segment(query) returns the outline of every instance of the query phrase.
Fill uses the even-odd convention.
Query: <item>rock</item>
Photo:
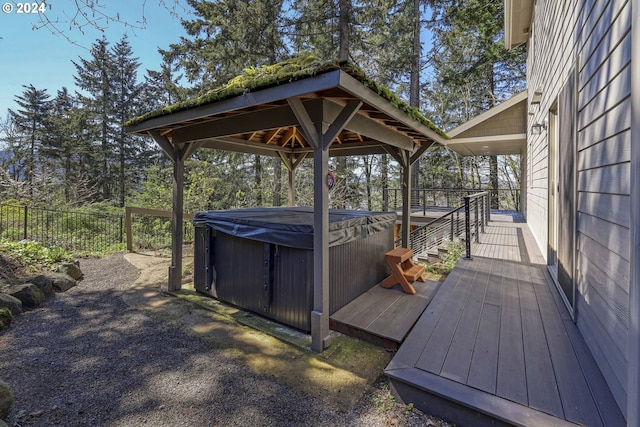
[[[0,308],[0,330],[6,327],[10,326],[11,322],[12,322],[13,318],[12,312],[8,309],[4,308]]]
[[[6,309],[10,310],[13,315],[17,315],[23,311],[22,306],[22,301],[15,297],[6,293],[0,293],[0,309]]]
[[[79,261],[76,260],[76,261],[68,263],[63,264],[59,269],[60,272],[68,275],[73,278],[73,279],[78,280],[82,277],[83,274],[81,270],[79,265]]]
[[[54,290],[53,289],[53,282],[52,278],[46,275],[39,275],[29,280],[29,282],[34,284],[46,295],[44,296],[49,296],[53,294]]]
[[[2,420],[0,420],[0,427],[8,427],[6,423]]]
[[[60,292],[64,292],[76,285],[76,281],[70,276],[65,273],[54,273],[48,276],[52,279],[52,284],[55,291]]]
[[[35,307],[42,303],[45,299],[44,293],[35,285],[31,283],[27,283],[25,284],[12,286],[7,293],[19,299],[22,303],[23,307]]]
[[[0,419],[3,419],[7,417],[9,410],[14,400],[14,394],[12,388],[4,381],[0,380]]]

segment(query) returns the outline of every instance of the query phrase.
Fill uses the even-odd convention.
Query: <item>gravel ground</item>
[[[156,426],[387,426],[439,426],[444,424],[416,410],[408,410],[406,406],[392,403],[386,380],[382,379],[348,412],[340,412],[321,398],[306,395],[283,386],[269,377],[257,375],[236,362],[227,358],[199,339],[187,335],[171,325],[152,318],[126,304],[120,296],[134,281],[138,272],[120,254],[102,259],[81,261],[85,278],[75,288],[49,299],[41,306],[17,316],[11,327],[0,332],[0,376],[14,388],[15,400],[6,421],[9,426],[138,426],[144,424]]]

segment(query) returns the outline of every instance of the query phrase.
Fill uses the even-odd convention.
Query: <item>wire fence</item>
[[[61,247],[70,252],[112,252],[126,249],[135,250],[150,250],[170,247],[172,239],[170,213],[165,211],[137,212],[130,217],[129,234],[125,215],[90,213],[59,210],[0,203],[0,238],[13,241],[28,240],[45,243],[49,245]],[[184,223],[184,243],[193,241],[193,225],[188,218]]]

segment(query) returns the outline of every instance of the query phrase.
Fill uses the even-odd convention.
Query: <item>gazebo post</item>
[[[402,190],[403,205],[402,222],[402,247],[410,248],[411,203],[411,170],[410,153],[406,150],[401,150],[400,155],[402,162],[403,173]]]
[[[183,197],[184,177],[184,160],[194,152],[201,144],[196,143],[185,146],[184,144],[174,144],[165,136],[156,130],[152,130],[148,132],[167,156],[171,159],[173,166],[172,229],[172,262],[169,268],[168,275],[168,291],[175,291],[181,289],[182,269],[183,220],[184,196]]]
[[[295,186],[295,172],[298,167],[305,158],[307,157],[308,153],[303,153],[298,155],[298,158],[292,153],[287,154],[280,151],[277,152],[288,171],[288,206],[295,206],[296,193]]]
[[[330,345],[329,326],[329,317],[330,311],[329,300],[329,214],[328,210],[329,200],[327,183],[329,148],[338,135],[356,114],[363,102],[359,100],[348,102],[331,123],[325,115],[324,108],[312,108],[313,114],[312,118],[299,98],[286,98],[294,114],[305,137],[314,150],[314,231],[313,306],[311,314],[311,334],[312,338],[311,349],[316,352],[321,352]],[[317,99],[309,102],[318,103]]]
[[[168,287],[168,291],[176,291],[181,289],[182,271],[182,258],[183,232],[183,218],[184,198],[183,194],[184,180],[184,151],[175,146],[175,157],[173,171],[173,198],[172,221],[172,262],[169,268]]]
[[[319,147],[314,149],[314,275],[314,302],[311,317],[312,351],[321,352],[330,345],[329,332],[329,240],[328,189],[326,183],[326,178],[328,171],[328,145],[327,148]]]

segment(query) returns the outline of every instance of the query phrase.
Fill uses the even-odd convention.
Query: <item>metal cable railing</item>
[[[450,241],[465,241],[465,257],[471,259],[471,241],[479,242],[479,234],[485,232],[485,226],[490,219],[489,196],[488,191],[465,196],[463,205],[422,226],[415,228],[410,234],[410,247],[414,252],[415,258],[426,258],[429,254],[436,253],[438,249]],[[399,235],[396,241],[396,246],[400,246],[403,236]]]
[[[427,189],[411,189],[411,203],[412,211],[423,210],[423,214],[432,207],[460,207],[464,202],[464,197],[481,192],[485,190],[471,189],[448,189],[431,188]],[[491,196],[492,191],[495,205],[493,208],[503,210],[519,210],[519,206],[520,194],[519,189],[498,189],[497,191],[491,190],[486,190]],[[399,210],[402,206],[402,190],[399,188],[383,188],[383,210]]]

